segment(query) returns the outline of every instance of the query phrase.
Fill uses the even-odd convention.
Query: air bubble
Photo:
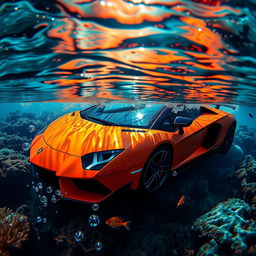
[[[30,148],[30,144],[26,142],[22,144],[22,150],[24,151],[28,151]]]
[[[37,184],[37,187],[40,191],[43,187],[43,184],[41,182]]]
[[[81,242],[84,238],[84,233],[81,231],[77,231],[74,235],[74,240],[77,242]]]
[[[60,190],[56,190],[55,193],[55,195],[60,196],[61,196],[61,194]]]
[[[57,203],[57,199],[55,195],[52,195],[51,200],[52,203]]]
[[[98,211],[99,209],[99,204],[93,204],[92,207],[93,212],[94,211]]]
[[[34,132],[35,130],[35,126],[33,125],[29,125],[28,129],[30,133]]]
[[[99,225],[100,221],[99,217],[96,215],[91,215],[89,218],[88,222],[91,227],[97,227]]]
[[[37,224],[38,223],[41,223],[42,219],[42,217],[38,216],[36,219]]]
[[[46,188],[46,192],[50,194],[50,192],[51,194],[53,190],[52,187],[50,187],[50,186]]]
[[[47,197],[46,196],[42,196],[40,199],[41,202],[43,203],[47,203]]]
[[[100,251],[102,248],[103,247],[101,242],[99,241],[95,243],[95,249],[98,251]]]

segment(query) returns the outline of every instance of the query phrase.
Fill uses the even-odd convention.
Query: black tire
[[[143,191],[147,191],[149,192],[157,190],[164,182],[166,179],[171,169],[172,155],[169,148],[165,146],[161,146],[155,150],[151,155],[147,161],[145,165],[141,174],[139,186],[139,189]]]
[[[233,122],[230,126],[226,136],[222,145],[220,149],[220,151],[223,155],[224,154],[228,153],[233,143],[234,137],[236,126],[236,122]]]

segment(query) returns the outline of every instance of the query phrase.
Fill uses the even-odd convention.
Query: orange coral
[[[18,213],[18,209],[15,213],[10,209],[6,207],[2,207],[4,208],[0,208],[0,255],[3,256],[10,256],[11,254],[9,250],[12,248],[17,248],[15,249],[21,248],[23,242],[27,240],[29,235],[30,230],[30,226],[26,216],[23,214]]]

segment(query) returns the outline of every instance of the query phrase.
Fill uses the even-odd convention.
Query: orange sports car
[[[64,198],[93,203],[97,203],[107,198],[114,192],[125,185],[129,185],[131,189],[140,189],[151,191],[158,189],[163,183],[169,173],[177,174],[177,169],[210,151],[218,149],[225,154],[232,145],[236,124],[234,116],[217,108],[207,106],[134,102],[109,101],[91,106],[81,111],[76,111],[65,115],[52,122],[49,126],[43,129],[34,139],[31,145],[30,156],[30,161],[33,165],[34,170],[38,173],[42,180],[51,185],[59,188]]]

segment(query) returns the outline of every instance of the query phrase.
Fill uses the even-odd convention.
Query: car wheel
[[[236,122],[233,122],[229,128],[229,129],[223,143],[221,147],[221,153],[225,154],[228,153],[232,145],[234,138],[235,131],[236,127]]]
[[[163,146],[154,151],[146,163],[142,172],[140,182],[140,189],[144,191],[152,191],[156,190],[164,183],[171,168],[171,161],[172,159],[170,150],[166,147]]]

